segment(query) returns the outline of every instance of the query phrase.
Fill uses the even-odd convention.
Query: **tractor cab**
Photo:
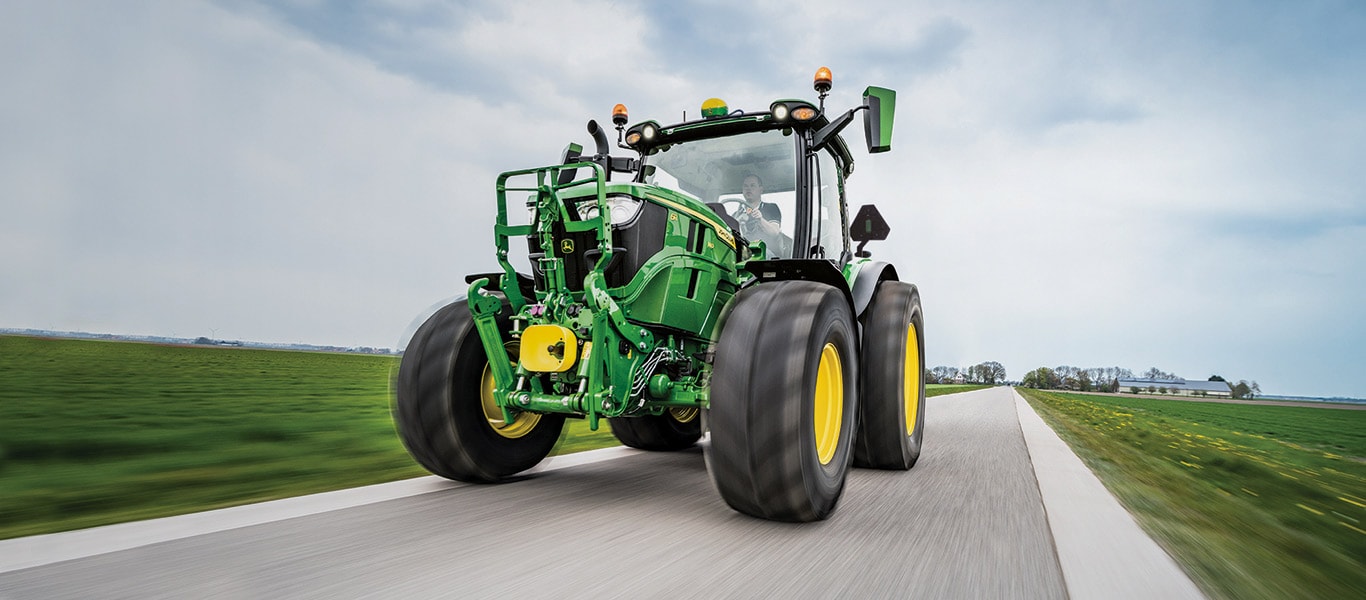
[[[853,257],[848,236],[850,221],[844,194],[844,179],[853,172],[854,161],[839,131],[851,122],[855,111],[868,110],[869,152],[886,151],[889,145],[894,92],[880,88],[868,88],[863,105],[831,120],[819,107],[802,100],[778,100],[765,111],[730,111],[723,100],[712,98],[702,104],[702,119],[664,126],[649,120],[625,131],[625,145],[641,154],[635,165],[637,182],[674,190],[705,205],[727,222],[752,251],[750,257],[769,259],[827,259],[844,265]],[[824,88],[818,83],[823,105],[829,79]]]

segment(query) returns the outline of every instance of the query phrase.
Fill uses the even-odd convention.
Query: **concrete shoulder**
[[[1063,574],[1070,597],[1077,600],[1131,598],[1197,599],[1205,597],[1171,557],[1139,527],[1132,517],[1062,440],[1042,420],[1020,395],[1012,391],[1021,427],[1034,469]]]

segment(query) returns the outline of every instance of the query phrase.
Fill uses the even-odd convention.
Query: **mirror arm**
[[[856,257],[861,258],[869,258],[872,256],[870,252],[864,250],[865,246],[867,245],[870,240],[861,240],[854,253]]]
[[[861,105],[847,111],[817,131],[813,137],[812,152],[818,151],[826,146],[831,139],[851,123],[857,111],[869,109],[867,105]]]

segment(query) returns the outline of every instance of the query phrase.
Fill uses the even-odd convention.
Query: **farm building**
[[[1231,390],[1227,382],[1217,381],[1161,380],[1151,379],[1118,379],[1118,389],[1122,392],[1128,392],[1133,388],[1138,388],[1141,393],[1147,393],[1150,387],[1158,389],[1166,388],[1168,395],[1192,396],[1231,397]]]

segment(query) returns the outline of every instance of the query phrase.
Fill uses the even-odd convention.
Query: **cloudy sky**
[[[1366,6],[1358,2],[869,2],[516,2],[95,2],[15,0],[0,4],[0,326],[304,343],[394,347],[433,304],[462,292],[464,273],[490,268],[494,178],[500,171],[550,164],[568,141],[590,142],[583,125],[622,101],[637,120],[675,121],[713,95],[737,108],[760,109],[778,97],[811,97],[810,76],[822,64],[835,72],[834,108],[851,107],[866,84],[899,90],[893,153],[856,157],[851,204],[876,203],[894,227],[891,240],[870,247],[922,290],[929,365],[963,366],[996,359],[1014,379],[1041,365],[1156,367],[1184,376],[1258,380],[1265,393],[1366,396],[1366,25]]]

